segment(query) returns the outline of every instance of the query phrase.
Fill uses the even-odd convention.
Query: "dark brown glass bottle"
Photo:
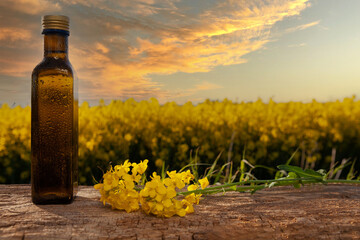
[[[55,16],[49,15],[43,17],[44,51],[44,59],[33,69],[32,78],[31,109],[31,167],[32,201],[36,204],[64,204],[72,202],[77,191],[78,179],[78,111],[77,82],[71,65],[68,58],[69,19],[65,16]]]

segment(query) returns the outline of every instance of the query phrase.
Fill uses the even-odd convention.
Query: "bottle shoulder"
[[[46,57],[33,69],[32,76],[46,75],[51,74],[60,74],[64,75],[73,76],[74,75],[74,71],[72,66],[68,59],[56,58],[50,58]]]

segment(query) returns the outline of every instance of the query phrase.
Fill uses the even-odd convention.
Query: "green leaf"
[[[235,185],[232,186],[228,188],[234,191],[238,190],[237,189],[237,186]]]
[[[300,176],[301,177],[305,177],[317,179],[317,180],[322,181],[323,176],[319,173],[313,170],[309,169],[304,170],[301,168],[296,166],[286,165],[278,165],[280,166],[276,166],[281,170],[284,170],[288,172],[293,172]]]
[[[321,174],[323,176],[325,176],[327,173],[325,169],[320,169],[315,172],[317,172]]]
[[[320,173],[311,169],[308,169],[304,170],[304,172],[314,176],[316,177],[320,177],[322,180],[323,175]]]
[[[282,178],[279,179],[292,179],[299,178],[299,175],[297,173],[293,172],[289,172],[287,176],[288,177]],[[294,180],[296,181],[292,181],[294,187],[296,188],[300,188],[301,186],[301,179],[300,181],[298,180]]]
[[[274,180],[275,179],[281,179],[284,175],[283,176],[283,171],[279,171],[281,170],[277,171],[276,172]]]
[[[298,178],[298,175],[294,172],[289,172],[287,177],[285,178],[290,179]]]

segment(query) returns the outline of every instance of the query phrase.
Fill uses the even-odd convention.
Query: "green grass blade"
[[[218,161],[220,158],[223,151],[221,151],[216,158],[211,166],[210,170],[209,171],[206,175],[206,176],[209,180],[212,176],[214,172],[214,170]]]
[[[223,165],[217,174],[215,180],[213,184],[217,183],[218,181],[219,183],[219,180],[224,169],[228,164],[229,163],[227,163]]]
[[[289,165],[294,157],[299,150],[300,148],[299,146],[287,161],[285,165]]]
[[[355,165],[356,161],[356,159],[355,159],[352,164],[348,174],[347,175],[346,179],[349,180],[353,179],[355,177],[356,173],[354,170]]]
[[[228,177],[228,181],[226,182],[231,183],[232,181],[231,182],[232,177],[233,167],[233,163],[231,160],[230,165],[230,169]]]

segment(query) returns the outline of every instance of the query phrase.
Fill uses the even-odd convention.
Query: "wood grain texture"
[[[283,187],[263,190],[252,195],[244,193],[230,193],[207,196],[203,198],[199,205],[195,206],[195,213],[182,218],[176,217],[167,219],[148,216],[141,212],[129,213],[113,210],[108,206],[104,207],[99,200],[99,193],[91,187],[80,187],[77,199],[71,205],[34,205],[30,200],[30,185],[0,185],[0,239],[332,239],[360,239],[360,187],[348,185],[309,186],[298,189]]]

